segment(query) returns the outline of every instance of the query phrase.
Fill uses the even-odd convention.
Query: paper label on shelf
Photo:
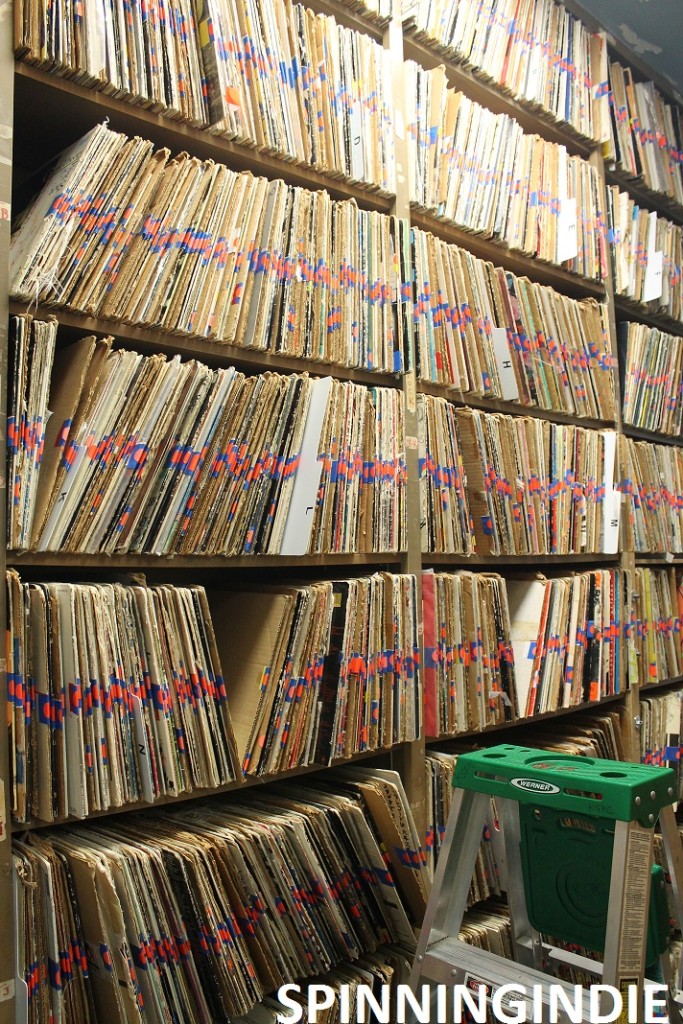
[[[0,983],[0,1002],[9,1000],[14,997],[15,983],[13,978]]]
[[[647,302],[661,297],[663,285],[663,251],[649,252],[645,273],[643,289],[642,301]]]
[[[5,202],[0,202],[0,222],[3,222],[9,224],[11,220],[11,207],[9,203]]]
[[[566,197],[561,200],[560,212],[558,217],[557,234],[557,261],[561,263],[574,258],[578,255],[577,199]]]
[[[491,332],[493,349],[496,361],[503,399],[507,401],[519,401],[519,393],[507,336],[507,328],[494,327]]]

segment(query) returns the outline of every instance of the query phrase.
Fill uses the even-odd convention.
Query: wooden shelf
[[[229,556],[127,554],[83,554],[64,552],[23,552],[7,551],[7,565],[19,570],[23,568],[83,569],[114,570],[132,572],[150,569],[172,572],[180,570],[196,570],[219,569],[226,572],[234,570],[313,567],[318,568],[331,568],[360,566],[395,565],[401,562],[403,553],[369,553],[305,555],[301,556],[281,555],[247,555]]]
[[[30,172],[43,167],[71,143],[84,135],[86,131],[107,118],[111,129],[131,136],[138,135],[150,140],[159,148],[167,147],[175,154],[186,150],[199,158],[217,160],[236,171],[246,171],[272,179],[281,179],[289,184],[313,190],[324,189],[337,199],[354,199],[361,208],[388,213],[392,210],[393,198],[376,190],[323,173],[309,166],[292,163],[212,134],[207,130],[193,127],[148,109],[82,86],[19,61],[16,65],[15,86],[15,102],[18,124],[25,120],[25,111],[31,111],[31,131],[15,133],[15,162]]]
[[[673,565],[683,563],[683,553],[661,552],[647,552],[643,553],[635,553],[634,556],[636,566],[654,566],[664,568]]]
[[[337,23],[365,35],[372,37],[381,42],[384,34],[390,20],[383,21],[358,8],[351,7],[343,0],[306,0],[306,7],[315,13],[333,17]]]
[[[683,446],[683,435],[679,435],[673,436],[643,429],[627,424],[623,424],[622,429],[623,434],[637,440],[641,440],[650,441],[654,443],[678,447]]]
[[[618,320],[636,321],[658,329],[666,333],[683,336],[683,322],[651,311],[645,304],[615,294],[614,301],[615,312]]]
[[[31,305],[30,312],[35,316],[53,315],[59,320],[61,337],[70,335],[73,339],[91,334],[102,336],[111,335],[118,342],[136,346],[136,350],[144,354],[164,353],[171,356],[179,354],[189,359],[198,359],[210,366],[234,366],[249,373],[272,371],[282,373],[308,373],[314,376],[329,376],[371,386],[400,387],[401,376],[339,366],[333,364],[231,345],[187,334],[176,333],[93,317],[56,305],[45,303],[39,306]],[[10,314],[17,315],[29,311],[29,304],[13,298],[10,302]]]
[[[654,690],[658,691],[667,687],[680,686],[683,684],[683,675],[680,676],[672,677],[652,683],[648,683],[641,685],[638,689],[639,696],[646,696],[650,691]]]
[[[561,424],[579,425],[583,427],[599,429],[616,429],[615,420],[601,420],[553,410],[544,409],[537,406],[527,406],[496,398],[487,398],[469,395],[452,386],[418,380],[417,387],[418,392],[446,399],[458,407],[474,408],[488,412],[493,412],[522,417],[531,417]]]
[[[475,738],[511,728],[522,728],[539,722],[562,718],[578,712],[597,711],[604,706],[609,705],[624,698],[624,693],[620,693],[601,698],[599,701],[585,702],[566,708],[562,708],[526,717],[519,718],[513,721],[487,726],[480,730],[470,730],[455,734],[443,735],[439,737],[428,737],[425,742],[430,745],[452,742]]]
[[[409,29],[404,36],[404,56],[428,70],[441,65],[445,66],[449,85],[495,113],[506,114],[516,120],[527,133],[540,135],[549,141],[565,146],[570,153],[587,158],[598,147],[598,143],[583,136],[567,123],[557,120],[538,105],[526,102],[515,97],[509,90],[505,91],[482,70],[459,61],[452,51],[422,33]]]
[[[11,829],[12,834],[17,835],[27,832],[59,827],[66,824],[77,825],[85,821],[106,819],[111,817],[143,811],[147,813],[159,809],[166,809],[192,801],[216,797],[230,793],[241,793],[256,786],[276,782],[289,781],[322,772],[326,772],[333,768],[367,761],[375,758],[390,755],[405,744],[399,744],[355,754],[347,758],[334,759],[329,765],[313,765],[300,767],[267,775],[248,776],[215,788],[201,788],[175,796],[163,796],[150,803],[143,800],[104,810],[90,812],[85,820],[70,815],[53,822],[46,822],[38,819],[25,823],[12,822]]]
[[[485,567],[490,571],[495,570],[500,567],[533,566],[538,572],[548,568],[570,564],[593,565],[615,565],[619,559],[619,554],[594,553],[566,554],[483,555],[477,554],[469,556],[456,554],[422,553],[423,566],[452,567],[456,568]]]
[[[613,165],[605,165],[605,179],[608,185],[615,185],[627,191],[632,199],[636,201],[638,205],[662,215],[679,225],[683,225],[683,208],[673,199],[665,193],[657,192],[647,187],[642,180],[629,177],[625,172],[621,171]]]
[[[592,297],[604,301],[606,296],[604,283],[585,278],[554,265],[525,255],[508,247],[505,243],[470,232],[445,219],[440,218],[420,208],[411,207],[411,225],[432,233],[445,241],[466,249],[478,258],[486,260],[540,284],[549,285],[573,298]]]

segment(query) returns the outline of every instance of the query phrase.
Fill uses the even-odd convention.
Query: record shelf
[[[396,194],[223,138],[147,107],[113,96],[15,58],[14,13],[9,0],[0,0],[0,381],[0,417],[5,421],[12,373],[8,366],[8,317],[26,312],[28,302],[10,295],[10,214],[23,208],[40,185],[41,172],[66,148],[107,117],[110,130],[150,140],[155,145],[272,180],[354,202],[359,210],[393,216],[405,227],[416,229],[570,299],[595,301],[606,304],[613,364],[617,363],[617,320],[638,322],[683,337],[683,321],[653,313],[647,305],[615,295],[608,245],[604,280],[593,279],[530,256],[418,206],[411,192],[414,157],[407,128],[406,61],[413,61],[427,71],[444,66],[448,86],[484,107],[516,120],[525,133],[565,147],[570,157],[581,157],[599,177],[601,209],[607,209],[607,186],[617,185],[640,204],[681,226],[683,207],[605,165],[598,143],[520,99],[403,24],[397,0],[391,20],[384,24],[335,0],[312,0],[304,5],[380,42],[391,57]],[[119,581],[143,577],[160,582],[201,582],[207,589],[338,578],[383,570],[414,575],[417,579],[418,637],[423,638],[420,581],[423,570],[498,573],[506,580],[529,579],[540,570],[550,579],[595,570],[623,569],[630,577],[640,568],[670,568],[683,562],[683,550],[664,552],[610,550],[572,554],[456,554],[423,551],[418,412],[421,401],[447,399],[456,410],[477,410],[517,422],[524,417],[552,427],[586,427],[594,433],[616,431],[618,447],[628,439],[680,448],[683,439],[623,424],[619,376],[616,372],[614,417],[590,417],[470,393],[417,376],[412,308],[406,299],[406,352],[402,373],[377,372],[211,341],[175,331],[98,317],[67,306],[31,303],[30,312],[58,317],[60,341],[112,335],[117,345],[148,355],[158,353],[198,360],[213,368],[235,366],[246,373],[300,373],[400,391],[404,408],[407,540],[403,550],[344,554],[204,556],[197,554],[171,556],[125,553],[108,556],[57,551],[2,551],[0,569],[14,569],[27,579]],[[641,686],[627,684],[626,640],[619,638],[624,655],[616,690],[596,700],[447,736],[420,735],[415,741],[331,761],[331,767],[347,762],[394,768],[400,774],[421,836],[427,821],[425,752],[453,741],[494,743],[499,731],[512,740],[515,727],[538,722],[571,721],[574,712],[620,709],[623,747],[632,760],[640,757],[638,726]],[[42,828],[41,821],[12,824],[9,731],[0,729],[0,910],[7,924],[14,910],[11,835]],[[15,945],[7,939],[0,946],[0,1024],[15,1022]],[[247,779],[154,802],[167,805],[268,784],[275,776]],[[328,770],[315,765],[280,773],[276,778],[299,779]],[[149,805],[138,803],[91,817],[119,817]],[[0,529],[6,529],[6,477],[1,476]],[[3,680],[0,698],[0,721],[7,721],[7,688]],[[7,594],[2,587],[0,613],[8,619]],[[2,434],[0,460],[7,464],[6,437]],[[670,576],[672,607],[677,608],[674,577]],[[591,18],[576,7],[577,14],[592,31]],[[655,686],[680,684],[679,674]],[[619,55],[637,69],[638,59]],[[622,494],[622,519],[628,495]]]

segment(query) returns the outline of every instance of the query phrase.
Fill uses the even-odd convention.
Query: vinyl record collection
[[[494,573],[423,573],[425,735],[430,739],[478,731],[507,722],[589,702],[624,691],[628,683],[622,640],[634,636],[633,651],[651,631],[653,644],[666,643],[667,629],[655,615],[655,605],[648,600],[647,612],[641,615],[641,606],[635,602],[628,607],[624,573],[618,570],[599,570],[551,579],[541,576],[505,580]]]
[[[476,550],[469,508],[457,421],[458,413],[455,407],[445,399],[426,395],[418,395],[417,403],[418,419],[418,445],[420,480],[422,551],[470,555]]]
[[[683,651],[681,637],[681,628],[683,608],[683,596],[680,591],[680,573],[670,569],[659,569],[640,567],[627,574],[629,614],[628,628],[629,650],[629,664],[628,669],[630,685],[643,687],[662,680],[675,679],[683,674]]]
[[[528,728],[521,729],[516,735],[519,743],[565,754],[602,758],[613,760],[624,760],[624,752],[621,733],[621,717],[619,712],[605,708],[587,712],[580,712],[574,719],[544,722],[541,728],[528,724]]]
[[[408,575],[377,573],[369,576],[279,588],[273,585],[249,591],[212,593],[211,604],[218,621],[231,627],[219,630],[218,646],[223,660],[230,665],[230,707],[235,730],[239,760],[245,775],[261,775],[311,764],[329,764],[332,760],[413,740],[420,734],[421,695],[415,578]]]
[[[50,415],[48,401],[58,326],[56,319],[40,320],[29,315],[11,317],[9,335],[13,349],[11,390],[8,401],[7,430],[7,476],[9,483],[7,490],[7,542],[9,547],[18,550],[28,547],[32,533],[39,474],[44,451],[46,425]]]
[[[621,476],[618,487],[625,499],[622,519],[622,542],[624,550],[640,553],[683,553],[683,449],[676,446],[636,441],[623,435],[620,439],[620,454],[619,459]]]
[[[308,551],[398,550],[404,546],[405,526],[404,497],[405,476],[402,404],[395,388],[374,388],[325,378],[267,373],[248,377],[231,367],[214,370],[194,360],[150,356],[112,347],[112,339],[87,337],[58,352],[53,377],[50,418],[38,481],[20,480],[17,493],[33,529],[29,542],[27,529],[17,538],[27,547],[43,551],[186,553],[304,553]],[[18,452],[31,443],[30,429]]]
[[[435,43],[451,58],[475,69],[516,97],[551,115],[557,121],[569,124],[580,134],[597,141],[605,139],[609,129],[607,99],[607,54],[604,33],[592,33],[562,4],[547,0],[535,0],[522,4],[509,0],[454,5],[446,0],[407,0],[402,9],[405,26],[431,45]]]
[[[432,875],[436,867],[452,803],[452,779],[458,755],[432,749],[427,752],[426,759],[428,823],[426,846],[428,861]],[[494,829],[495,808],[492,799],[490,819],[485,827],[473,877],[468,902],[469,906],[496,895],[500,895],[498,868],[491,839]]]
[[[407,62],[408,130],[415,156],[411,161],[410,196],[415,206],[462,228],[500,241],[510,248],[599,281],[605,277],[606,244],[601,184],[596,169],[583,159],[570,155],[564,146],[543,140],[540,136],[525,134],[516,119],[506,114],[496,114],[448,86],[444,67],[426,71],[414,62]]]
[[[424,696],[425,736],[432,737],[478,730],[518,718],[518,704],[506,581],[495,573],[422,573],[424,637]]]
[[[13,237],[11,292],[19,298],[50,303],[116,322],[133,323],[160,331],[205,337],[223,343],[343,365],[395,372],[403,367],[397,219],[359,209],[353,200],[333,201],[327,192],[314,192],[227,169],[223,164],[153,149],[152,143],[111,131],[104,123],[89,132],[63,155]]]
[[[683,796],[681,772],[681,759],[683,728],[683,694],[678,690],[661,693],[646,694],[640,702],[640,715],[642,722],[640,731],[641,739],[641,759],[643,763],[659,765],[671,768],[675,771],[678,783],[678,800]]]
[[[645,208],[616,186],[607,186],[608,239],[610,244],[613,281],[616,295],[640,303],[650,311],[679,322],[683,319],[683,285],[681,274],[683,263],[683,228],[665,217]]]
[[[562,578],[548,579],[540,575],[534,580],[509,580],[507,584],[511,632],[511,647],[513,653],[520,715],[524,717],[568,707],[621,692],[626,687],[625,668],[622,659],[622,638],[624,634],[624,574],[617,570],[596,570]]]
[[[609,83],[611,102],[611,136],[606,151],[606,158],[628,177],[640,179],[651,190],[669,197],[683,205],[683,164],[681,160],[681,151],[683,143],[683,124],[680,107],[668,102],[652,81],[636,80],[630,67],[613,60],[609,65]]]
[[[0,946],[0,1007],[18,1024],[279,1024],[285,1003],[277,987],[299,982],[302,1020],[311,1014],[307,981],[329,985],[341,998],[315,1019],[334,1024],[373,1017],[361,991],[406,983],[451,808],[453,770],[460,752],[506,740],[565,754],[673,765],[681,780],[683,557],[683,117],[657,84],[623,66],[606,31],[595,31],[555,0],[404,0],[311,0],[312,10],[291,0],[125,0],[121,3],[20,0],[15,6],[15,167],[8,283],[6,636],[8,769],[0,777],[14,876],[0,872],[0,905],[9,940]],[[491,801],[461,937],[478,948],[512,956],[496,802]],[[0,224],[11,217],[0,174]]]
[[[466,250],[438,239],[433,235],[413,227],[411,234],[415,284],[414,311],[417,370],[422,380],[443,384],[464,394],[505,399],[519,403],[613,422],[615,413],[613,370],[607,307],[591,299],[578,301],[473,256]]]
[[[616,433],[548,422],[530,417],[516,417],[466,408],[456,410],[456,421],[462,462],[467,480],[467,493],[477,552],[490,555],[547,553],[616,552],[617,546],[621,496],[616,490]]]
[[[623,323],[619,329],[619,343],[622,350],[620,361],[622,381],[623,422],[635,427],[679,438],[683,433],[683,338],[637,323]]]
[[[17,50],[27,62],[79,83],[251,147],[392,193],[395,189],[394,134],[390,68],[386,51],[374,39],[337,23],[334,17],[317,15],[300,5],[288,2],[275,7],[266,0],[251,0],[246,4],[212,0],[181,0],[174,6],[155,0],[151,4],[132,3],[128,9],[87,0],[76,10],[67,4],[55,10],[38,0],[26,0],[20,5]]]
[[[71,816],[84,818],[90,813],[224,785],[240,776],[230,715],[231,680],[224,680],[206,594],[202,587],[147,586],[118,584],[23,583],[14,570],[8,572],[9,709],[11,720],[13,779],[13,813],[18,823],[37,818],[47,822]]]
[[[253,792],[248,803],[215,801],[186,809],[96,826],[31,834],[13,843],[21,940],[19,974],[29,984],[29,1024],[44,1024],[45,1019],[118,1022],[175,1020],[205,1022],[233,1020],[292,977],[308,978],[384,943],[399,942],[406,951],[414,947],[413,917],[402,888],[401,853],[418,849],[405,796],[397,773],[381,773],[376,783],[371,770],[339,779],[336,793],[328,785],[288,786],[267,794]],[[402,836],[403,847],[394,842],[399,870],[389,870],[381,849],[387,837]],[[378,812],[365,790],[392,793],[392,800]],[[409,868],[413,880],[427,871],[420,863]]]
[[[343,962],[324,974],[310,978],[311,985],[326,985],[334,992],[333,1006],[319,1008],[319,1000],[314,1004],[306,986],[301,986],[301,992],[289,993],[290,1002],[286,1005],[275,996],[267,997],[244,1016],[234,1019],[234,1024],[280,1024],[281,1019],[293,1013],[291,1000],[301,1008],[303,1021],[310,1014],[317,1013],[319,1024],[345,1024],[346,1017],[355,1020],[373,1012],[372,994],[382,985],[389,989],[388,1006],[395,1006],[397,985],[407,985],[411,966],[411,958],[398,946],[380,946],[375,953],[362,955],[358,960]]]

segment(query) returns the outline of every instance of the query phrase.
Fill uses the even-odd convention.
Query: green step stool
[[[558,979],[546,973],[563,963],[597,975],[596,981],[623,991],[636,984],[642,993],[645,966],[659,960],[668,989],[669,1019],[680,1022],[680,977],[674,985],[668,963],[670,928],[663,869],[652,864],[654,826],[660,823],[680,929],[683,874],[681,843],[671,804],[677,799],[675,775],[670,769],[569,755],[504,744],[459,756],[453,778],[453,804],[410,980],[417,992],[419,985],[473,978],[471,948],[458,939],[477,855],[492,796],[502,831],[507,892],[516,964],[478,949],[476,962],[485,966],[491,977],[519,981],[521,968],[529,984]],[[541,934],[605,954],[602,964],[542,941]]]

